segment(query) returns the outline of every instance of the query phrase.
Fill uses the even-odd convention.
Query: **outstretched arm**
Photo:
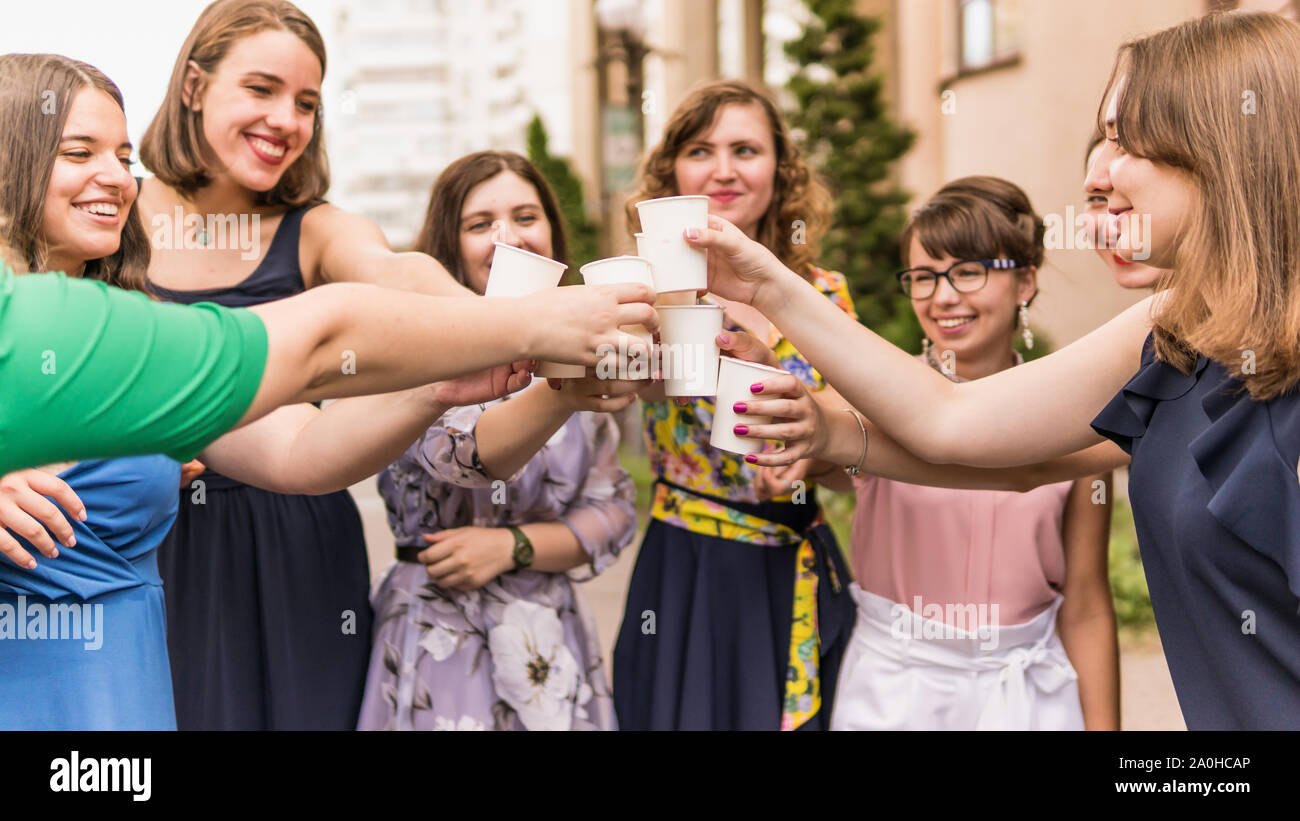
[[[1089,423],[1140,366],[1142,344],[1151,326],[1152,297],[1132,307],[1111,322],[1054,354],[967,384],[954,384],[848,317],[765,249],[724,220],[710,216],[710,228],[687,240],[710,251],[710,290],[729,298],[750,302],[773,321],[811,363],[853,405],[925,461],[998,467],[1039,462],[1095,445],[1102,440]]]

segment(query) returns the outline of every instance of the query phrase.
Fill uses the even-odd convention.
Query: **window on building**
[[[961,71],[977,70],[1014,58],[1019,53],[1021,46],[1022,0],[958,0],[959,30],[959,67]]]

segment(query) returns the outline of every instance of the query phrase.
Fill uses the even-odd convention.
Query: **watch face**
[[[524,567],[530,566],[534,557],[534,550],[531,544],[525,542],[516,544],[514,551],[514,559],[517,566]]]

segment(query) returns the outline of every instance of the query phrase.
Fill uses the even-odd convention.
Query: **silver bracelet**
[[[860,457],[856,464],[844,467],[845,473],[850,477],[855,477],[859,475],[863,463],[867,452],[868,437],[864,422],[861,417],[855,410],[848,408],[844,408],[843,411],[851,414],[858,423],[862,433],[862,449]]]

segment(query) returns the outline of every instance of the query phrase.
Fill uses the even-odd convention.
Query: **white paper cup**
[[[659,354],[660,375],[664,378],[665,394],[670,397],[689,396],[714,396],[717,392],[720,355],[715,338],[723,330],[723,308],[712,305],[686,305],[682,306],[665,306],[659,309],[661,324]]]
[[[492,264],[484,295],[488,297],[523,297],[558,285],[567,265],[502,242],[496,242]]]
[[[544,378],[553,378],[566,379],[581,378],[586,375],[586,367],[579,365],[573,365],[561,363],[541,361],[534,372],[536,376]]]
[[[644,284],[652,288],[654,287],[650,263],[639,256],[621,256],[594,261],[583,266],[580,270],[586,285],[608,285],[632,282]],[[621,331],[645,343],[648,351],[653,344],[653,335],[643,326],[638,324],[619,327]],[[620,362],[621,378],[631,378],[630,366],[633,360],[625,357]],[[637,378],[651,378],[653,369],[647,364],[644,374],[637,374]]]
[[[757,425],[769,424],[773,417],[748,414],[736,414],[732,408],[735,402],[749,402],[757,398],[750,391],[750,385],[776,375],[788,374],[783,370],[745,361],[723,355],[720,360],[716,402],[710,438],[711,447],[742,455],[761,452],[763,448],[763,440],[737,437],[732,430],[736,424]]]
[[[679,230],[676,234],[636,234],[638,256],[650,261],[656,292],[663,293],[685,291],[693,292],[707,289],[707,257],[705,251],[687,245]]]
[[[644,200],[636,204],[642,231],[648,236],[676,236],[680,238],[685,229],[691,227],[707,229],[708,207],[709,197],[701,195],[689,195]]]

